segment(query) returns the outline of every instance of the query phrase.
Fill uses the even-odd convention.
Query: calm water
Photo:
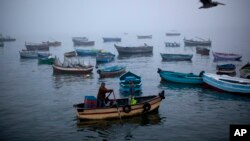
[[[5,43],[5,47],[0,48],[0,106],[0,140],[64,140],[171,140],[229,140],[229,124],[250,124],[250,97],[242,96],[226,93],[219,92],[199,86],[185,85],[161,82],[157,72],[157,68],[173,71],[198,73],[203,70],[214,73],[216,65],[226,62],[213,62],[213,56],[201,56],[195,53],[195,48],[183,47],[183,37],[192,38],[196,36],[204,38],[210,38],[213,44],[211,49],[215,51],[241,53],[244,59],[240,62],[233,62],[237,67],[237,71],[243,65],[250,60],[249,39],[250,34],[243,30],[226,31],[198,31],[192,30],[188,31],[181,31],[182,35],[179,37],[166,37],[164,33],[142,33],[143,34],[153,34],[153,40],[137,40],[136,35],[141,33],[130,33],[127,36],[122,33],[110,34],[101,34],[97,33],[77,35],[19,36],[16,42]],[[87,36],[91,40],[95,40],[96,44],[93,48],[104,49],[118,55],[112,43],[103,43],[102,37],[106,36],[115,36],[122,37],[122,41],[119,45],[139,45],[145,43],[154,46],[154,50],[153,55],[148,56],[116,57],[115,61],[105,65],[118,64],[127,66],[127,69],[141,76],[143,84],[143,95],[152,95],[156,94],[162,90],[165,90],[166,98],[161,104],[158,113],[154,113],[143,117],[136,117],[120,121],[116,120],[108,121],[78,122],[73,105],[76,103],[82,102],[85,95],[96,95],[99,86],[101,82],[106,82],[107,88],[113,88],[117,97],[124,97],[118,92],[119,86],[119,82],[118,78],[99,79],[95,69],[90,76],[74,75],[53,75],[52,67],[48,65],[38,65],[37,60],[24,59],[20,59],[18,51],[25,48],[24,41],[38,42],[47,40],[52,38],[63,42],[61,47],[50,48],[50,51],[55,55],[60,57],[62,62],[64,52],[73,50],[71,36]],[[162,62],[159,52],[182,53],[190,53],[195,54],[191,62]],[[174,41],[181,42],[181,48],[167,48],[163,45],[165,41]],[[95,59],[90,57],[84,57],[86,63],[90,62],[95,66]]]

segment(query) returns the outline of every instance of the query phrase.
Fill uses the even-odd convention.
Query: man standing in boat
[[[108,89],[105,87],[105,83],[103,82],[102,82],[98,92],[97,99],[97,107],[104,107],[105,103],[106,95],[106,93],[110,93],[113,92],[113,89]]]

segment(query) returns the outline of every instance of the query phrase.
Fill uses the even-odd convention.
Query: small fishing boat
[[[89,41],[88,38],[84,37],[73,37],[72,39],[74,46],[91,46],[95,45],[95,41]]]
[[[50,56],[46,57],[38,57],[38,64],[47,64],[52,65],[54,63],[55,59],[54,57]]]
[[[57,41],[45,41],[47,42],[42,42],[48,44],[49,47],[53,46],[54,47],[61,46],[61,42]]]
[[[247,63],[247,64],[240,68],[240,77],[248,79],[250,79],[250,63]]]
[[[49,49],[49,45],[46,43],[37,43],[25,42],[26,49],[29,51],[39,50],[40,51],[48,51]]]
[[[237,93],[246,94],[250,94],[250,80],[236,77],[233,77],[225,75],[220,75],[209,73],[204,73],[202,76],[204,82],[208,85],[218,90],[228,92]]]
[[[184,37],[184,45],[187,46],[211,46],[211,40],[209,39],[210,40],[205,40],[200,38],[201,40],[186,39]]]
[[[216,66],[217,72],[217,74],[221,74],[222,75],[223,74],[233,76],[237,75],[236,74],[236,70],[235,72],[236,66],[233,64],[221,64],[223,65],[218,65]]]
[[[80,42],[83,41],[88,41],[88,38],[86,37],[73,37],[72,39],[73,43],[76,43],[80,41]]]
[[[165,100],[164,91],[163,91],[157,95],[146,96],[134,97],[134,100],[137,102],[134,104],[129,104],[129,102],[128,98],[116,99],[114,94],[113,92],[114,97],[113,99],[109,99],[107,103],[108,106],[107,106],[100,108],[95,106],[97,102],[96,103],[96,99],[94,96],[90,97],[90,96],[85,97],[84,103],[75,104],[74,106],[76,110],[76,114],[79,120],[94,120],[115,119],[120,119],[128,117],[136,116],[144,114],[147,114],[158,110],[161,102],[164,98]]]
[[[58,58],[55,58],[54,64],[52,65],[53,69],[53,71],[56,75],[57,73],[60,74],[62,73],[67,74],[88,74],[92,72],[94,67],[91,65],[83,65],[79,63],[77,64],[73,64],[69,63],[65,65],[64,63],[62,64]]]
[[[9,36],[5,36],[5,37],[1,35],[3,34],[0,34],[0,42],[7,42],[12,41],[16,41],[16,39]]]
[[[76,52],[78,56],[96,56],[97,54],[100,50],[96,49],[85,50],[83,49],[76,49]]]
[[[172,54],[160,53],[161,56],[163,61],[191,61],[191,60],[193,56],[192,54]]]
[[[65,52],[64,55],[66,57],[76,57],[77,55],[76,51],[71,51],[69,52]]]
[[[202,47],[196,47],[196,53],[201,55],[205,55],[208,56],[210,52],[210,50],[206,48]]]
[[[134,90],[135,94],[140,94],[142,90],[142,86],[141,77],[129,71],[128,72],[124,74],[121,76],[120,77],[120,89],[119,89],[122,94],[129,94],[130,90],[130,82],[132,81],[134,85]]]
[[[165,46],[168,47],[180,47],[180,43],[172,42],[165,42]]]
[[[96,56],[96,62],[99,63],[105,63],[110,62],[114,60],[115,55],[109,52],[98,52]]]
[[[213,52],[212,51],[214,58],[215,61],[225,60],[229,60],[240,61],[242,57],[242,56],[238,54],[228,53]]]
[[[202,77],[200,75],[196,75],[192,73],[183,73],[177,72],[167,71],[161,70],[159,67],[157,72],[158,72],[162,80],[178,83],[193,84],[202,84],[203,82]],[[203,72],[199,73],[202,74],[202,73]]]
[[[173,32],[169,32],[165,34],[167,35],[165,36],[180,36],[181,34],[182,33]]]
[[[38,53],[39,52],[35,51],[22,50],[20,51],[19,52],[21,58],[34,59],[38,58]]]
[[[113,37],[103,37],[103,42],[121,42],[121,38]]]
[[[140,39],[152,39],[152,35],[137,35],[137,38]]]
[[[145,45],[143,46],[127,47],[119,46],[115,44],[116,45],[114,45],[117,50],[119,54],[120,55],[131,54],[135,54],[148,53],[152,53],[153,51],[153,46],[148,46],[147,44],[143,44]]]
[[[100,78],[112,77],[119,76],[124,73],[126,72],[126,67],[124,66],[116,65],[114,66],[107,67],[100,69],[98,69],[97,72],[100,76]]]

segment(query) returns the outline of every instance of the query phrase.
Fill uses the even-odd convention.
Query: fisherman
[[[137,101],[134,99],[134,96],[135,90],[133,81],[130,81],[130,92],[129,90],[130,94],[129,96],[128,103],[129,105],[133,105],[136,104]]]
[[[104,107],[105,105],[106,93],[110,93],[113,92],[113,89],[108,89],[105,87],[105,83],[103,82],[102,82],[98,92],[97,99],[97,107]]]

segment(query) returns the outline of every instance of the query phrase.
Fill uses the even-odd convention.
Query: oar
[[[119,110],[118,109],[118,105],[117,101],[115,97],[114,90],[113,93],[114,99],[116,102],[117,110],[121,121],[121,115]]]

